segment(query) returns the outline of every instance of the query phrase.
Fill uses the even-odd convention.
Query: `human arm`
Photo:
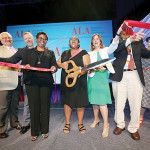
[[[122,30],[122,25],[121,25],[118,30],[115,37],[113,39],[110,45],[107,50],[108,55],[112,54],[117,48],[119,43],[120,34]]]
[[[84,54],[86,55],[83,55],[82,59],[83,57],[83,65],[86,66],[90,64],[91,62],[89,54]],[[88,72],[88,70],[84,70],[86,71],[83,71],[79,74],[80,76]],[[73,77],[74,73],[70,73],[69,76],[69,78],[74,78],[74,75]],[[77,72],[78,72],[78,71],[77,70]]]
[[[22,56],[22,60],[21,64],[24,65],[25,65],[29,64],[27,59],[28,57],[28,51],[24,52],[24,55]]]
[[[115,38],[114,36],[113,41],[114,43],[119,41],[120,35],[122,31],[122,25],[124,24],[121,24],[121,25],[116,33]]]
[[[66,62],[61,63],[61,57],[60,57],[57,62],[58,69],[59,68],[68,69],[68,63]]]
[[[125,40],[122,40],[118,45],[118,47],[115,51],[116,53],[126,50],[126,46],[127,47],[132,43],[136,43],[143,40],[140,40],[144,38],[144,34],[141,29],[137,34],[136,32],[136,36],[131,36]]]
[[[128,46],[133,42],[141,41],[144,37],[145,33],[144,35],[143,30],[141,30],[137,33],[136,34],[135,36],[130,36],[126,41],[125,46],[127,47]]]
[[[18,48],[18,50],[15,54],[8,58],[0,58],[0,62],[15,63],[13,64],[20,62],[18,61],[22,60],[23,53],[24,53],[22,49],[19,50]]]
[[[89,54],[87,54],[83,56],[83,65],[86,66],[90,64],[91,62]],[[88,72],[86,69],[85,71],[81,72],[80,75],[80,76]]]
[[[87,54],[83,56],[83,62],[84,66],[86,66],[90,64],[91,62],[89,54]]]
[[[56,59],[55,55],[53,51],[51,51],[51,68],[49,68],[55,70],[53,71],[51,72],[53,73],[57,71],[57,66]]]

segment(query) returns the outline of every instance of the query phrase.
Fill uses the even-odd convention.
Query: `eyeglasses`
[[[38,36],[39,40],[47,41],[48,40],[41,37],[39,37]]]
[[[12,38],[10,37],[4,37],[1,39],[8,40],[6,39],[12,40]]]

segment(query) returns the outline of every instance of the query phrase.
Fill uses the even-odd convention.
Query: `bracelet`
[[[120,34],[116,33],[117,36],[120,36]]]

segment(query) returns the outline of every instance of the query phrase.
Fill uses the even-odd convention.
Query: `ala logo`
[[[16,38],[22,38],[24,33],[22,29],[19,33],[19,31],[16,32],[15,37]],[[29,29],[28,32],[30,32]]]
[[[87,27],[84,29],[83,30],[80,26],[79,28],[76,29],[75,27],[73,30],[72,35],[77,35],[80,34],[78,35],[85,34],[90,34],[88,27]]]
[[[61,56],[59,50],[57,46],[56,47],[55,52],[54,50],[55,56],[57,53],[57,56]],[[46,47],[46,49],[49,49],[51,47]]]

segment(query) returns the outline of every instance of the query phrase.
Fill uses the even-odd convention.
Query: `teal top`
[[[94,73],[96,74],[92,77],[88,77],[88,97],[90,104],[101,105],[112,104],[111,96],[110,91],[108,79],[108,70],[105,70],[103,71],[98,70]],[[98,52],[97,54],[97,61],[102,60],[102,59],[99,54]]]

